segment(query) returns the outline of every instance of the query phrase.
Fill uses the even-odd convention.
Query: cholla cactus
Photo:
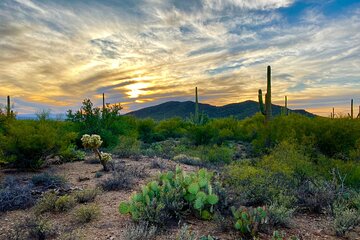
[[[81,140],[84,147],[90,149],[98,149],[101,145],[103,142],[100,136],[95,134],[91,135],[86,134],[82,136]]]
[[[99,149],[99,148],[103,142],[100,136],[95,134],[91,135],[86,134],[82,136],[81,140],[84,147],[89,149],[93,150],[99,159],[101,164],[103,165],[104,171],[108,171],[107,163],[112,160],[111,154],[107,153],[100,152]]]
[[[112,155],[109,153],[107,153],[101,152],[101,155],[102,161],[107,162],[111,161],[112,159]]]

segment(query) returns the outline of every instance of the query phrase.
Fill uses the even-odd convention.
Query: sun
[[[149,83],[145,83],[139,82],[128,86],[127,88],[129,91],[125,94],[127,94],[129,98],[137,98],[141,95],[146,93],[147,91],[142,89],[149,87]]]

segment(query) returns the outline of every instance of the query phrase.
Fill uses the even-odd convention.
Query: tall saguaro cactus
[[[265,95],[265,108],[264,105],[262,95],[262,91],[260,88],[258,92],[259,103],[260,109],[262,114],[265,115],[265,121],[268,122],[271,120],[272,116],[272,110],[271,105],[272,107],[271,100],[271,68],[269,65],[267,68],[267,92]]]
[[[354,114],[353,107],[353,99],[351,99],[351,109],[350,114],[348,114],[351,119],[355,118],[354,117],[354,115],[353,112]]]
[[[196,86],[195,89],[195,113],[194,118],[195,116],[195,122],[198,123],[199,123],[199,113],[198,98],[198,90]]]
[[[10,96],[7,96],[7,108],[6,106],[7,113],[7,117],[11,117],[11,107]]]

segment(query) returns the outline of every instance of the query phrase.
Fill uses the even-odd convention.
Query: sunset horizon
[[[5,105],[7,95],[11,96],[15,111],[19,114],[29,114],[50,109],[53,114],[64,113],[69,109],[78,110],[84,98],[90,98],[96,106],[101,106],[103,92],[108,103],[121,103],[124,108],[121,112],[125,113],[170,101],[194,101],[194,88],[198,86],[200,102],[218,106],[250,100],[257,101],[257,90],[266,88],[266,66],[271,65],[273,72],[273,104],[284,105],[284,97],[288,95],[288,104],[290,109],[303,109],[320,116],[329,116],[333,107],[340,116],[350,112],[350,100],[354,98],[354,106],[356,114],[360,103],[360,4],[356,1],[345,1],[333,0],[320,3],[309,0],[266,0],[250,1],[228,0],[164,1],[152,0],[124,1],[79,1],[5,0],[0,3],[0,93],[0,104]]]

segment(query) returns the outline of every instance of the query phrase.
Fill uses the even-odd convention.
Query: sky
[[[266,91],[266,67],[271,64],[273,74],[272,91],[273,103],[283,105],[284,96],[288,95],[288,104],[290,108],[307,110],[327,117],[334,106],[337,113],[344,114],[350,111],[350,99],[354,99],[356,114],[360,101],[360,1],[351,0],[133,0],[0,0],[0,102],[4,103],[7,95],[12,96],[15,111],[21,114],[37,112],[48,108],[54,113],[64,113],[68,109],[78,109],[83,98],[90,98],[95,104],[100,106],[103,91],[106,96],[106,102],[122,104],[126,112],[172,100],[179,101],[193,100],[195,85],[199,90],[200,102],[221,106],[226,104],[256,99],[259,87]]]

